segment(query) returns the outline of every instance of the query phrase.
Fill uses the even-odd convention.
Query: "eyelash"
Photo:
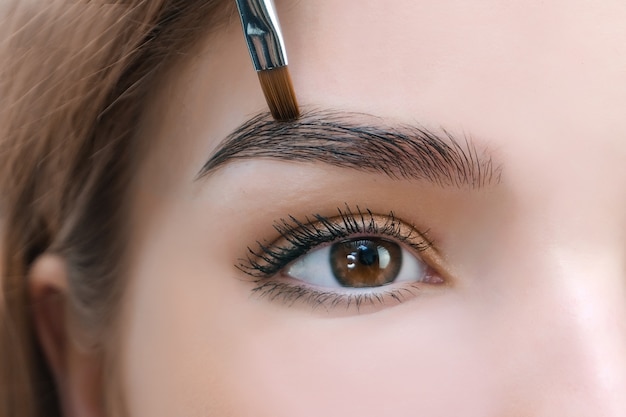
[[[322,291],[306,285],[289,283],[274,277],[295,260],[313,250],[342,239],[351,238],[361,235],[388,237],[418,253],[426,251],[433,247],[433,242],[427,238],[427,231],[423,232],[398,220],[392,211],[385,216],[375,214],[369,209],[362,210],[357,206],[354,211],[346,204],[344,209],[337,208],[338,216],[328,217],[318,214],[308,216],[302,221],[293,216],[277,221],[273,226],[280,237],[272,242],[256,242],[256,249],[248,247],[248,257],[241,260],[236,267],[253,278],[256,285],[251,291],[262,298],[267,298],[272,301],[281,301],[289,305],[299,302],[303,302],[315,308],[322,306],[329,310],[340,305],[359,309],[365,305],[382,305],[391,300],[400,303],[407,297],[413,296],[420,287],[417,283],[402,287],[355,292]]]

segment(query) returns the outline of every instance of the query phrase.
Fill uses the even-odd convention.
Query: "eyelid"
[[[248,247],[248,257],[236,265],[241,271],[255,278],[269,278],[277,274],[295,260],[313,250],[318,249],[339,239],[363,236],[388,236],[410,249],[443,279],[448,286],[452,281],[452,277],[443,258],[432,242],[427,236],[428,232],[421,232],[414,226],[407,223],[396,217],[393,211],[386,215],[376,214],[368,209],[362,210],[357,206],[354,212],[347,203],[344,209],[337,208],[338,216],[328,217],[317,214],[305,217],[303,222],[293,216],[274,222],[274,228],[279,236],[271,241],[256,242],[257,248]]]

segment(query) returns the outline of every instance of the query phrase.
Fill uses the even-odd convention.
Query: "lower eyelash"
[[[380,290],[356,292],[352,291],[343,293],[331,291],[322,291],[303,285],[297,285],[276,281],[259,279],[254,282],[258,285],[251,291],[260,298],[265,298],[274,302],[280,302],[288,306],[292,306],[297,303],[302,303],[310,306],[314,309],[323,308],[327,311],[344,306],[346,310],[355,309],[358,313],[363,308],[387,306],[391,302],[401,303],[407,299],[415,297],[421,288],[416,282],[403,287],[388,288]]]

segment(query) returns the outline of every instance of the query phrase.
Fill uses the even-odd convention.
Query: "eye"
[[[298,259],[285,270],[285,275],[317,287],[330,288],[365,288],[378,287],[401,282],[433,282],[432,274],[428,273],[428,266],[420,259],[397,243],[384,238],[374,237],[358,237],[350,239],[346,239],[312,251]]]
[[[256,241],[256,247],[248,247],[248,256],[235,266],[254,279],[253,293],[272,302],[281,301],[289,305],[304,303],[316,308],[322,306],[329,311],[341,305],[349,308],[354,307],[359,311],[365,304],[382,308],[402,301],[408,297],[413,297],[427,286],[452,283],[452,279],[441,256],[425,233],[395,217],[393,211],[386,215],[375,214],[369,210],[362,211],[358,206],[354,212],[347,204],[345,210],[337,209],[338,215],[330,218],[317,213],[300,221],[293,216],[275,222],[274,227],[278,237],[270,240]]]

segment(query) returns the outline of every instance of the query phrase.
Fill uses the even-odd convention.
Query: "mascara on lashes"
[[[256,278],[268,278],[275,275],[292,262],[318,246],[358,235],[369,235],[379,237],[390,237],[418,252],[422,252],[432,247],[433,243],[426,238],[426,232],[420,232],[413,226],[406,225],[399,221],[392,212],[385,216],[374,214],[370,209],[362,210],[357,206],[354,211],[346,204],[345,209],[337,208],[338,215],[330,218],[320,214],[316,214],[301,221],[293,216],[280,220],[274,224],[274,228],[280,237],[270,243],[266,241],[262,242],[256,242],[256,250],[248,246],[248,256],[235,266],[245,273]]]

